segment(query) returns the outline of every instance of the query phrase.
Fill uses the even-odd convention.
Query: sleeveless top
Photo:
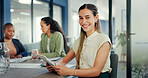
[[[95,62],[96,55],[99,49],[105,42],[109,42],[111,45],[109,37],[101,33],[99,33],[95,31],[93,34],[92,34],[88,37],[89,38],[85,37],[82,50],[80,57],[80,61],[79,66],[80,69],[91,68],[94,66],[94,62]],[[106,64],[105,63],[104,67],[101,72],[103,73],[104,72],[111,72],[112,69],[110,67],[110,52],[109,55],[107,59]],[[79,46],[79,42],[80,38],[78,38],[75,42],[72,48],[73,48],[73,49],[76,55]]]

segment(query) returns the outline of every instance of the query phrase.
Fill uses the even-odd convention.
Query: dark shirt
[[[12,39],[12,41],[17,51],[17,55],[19,55],[19,54],[23,56],[24,57],[26,57],[28,54],[27,50],[25,49],[21,42],[17,39]],[[4,38],[2,38],[1,40],[0,38],[0,42],[4,42]]]

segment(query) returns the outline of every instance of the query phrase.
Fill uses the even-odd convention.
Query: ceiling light
[[[14,9],[10,9],[10,12],[14,12]]]
[[[31,0],[19,0],[18,2],[22,4],[31,4]],[[33,1],[33,3],[36,4],[42,4],[40,1],[34,0]]]

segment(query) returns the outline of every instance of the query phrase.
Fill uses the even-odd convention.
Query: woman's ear
[[[3,30],[3,33],[5,33],[5,30]]]
[[[50,29],[50,24],[48,26]]]
[[[98,13],[95,17],[95,21],[96,23],[99,17]]]

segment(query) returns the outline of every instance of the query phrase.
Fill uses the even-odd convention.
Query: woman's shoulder
[[[12,38],[13,41],[19,41],[19,39]]]
[[[12,38],[12,41],[15,42],[20,43],[20,40],[18,39]]]
[[[62,35],[62,33],[57,31],[52,34],[61,35]]]
[[[109,39],[108,35],[101,33],[97,33],[98,38],[105,39]]]
[[[47,34],[42,33],[41,35],[41,39],[47,38]]]
[[[59,36],[60,36],[62,37],[62,33],[57,31],[53,33],[53,35],[58,37]]]
[[[110,37],[109,39],[108,35],[101,33],[99,33],[97,37],[97,41],[98,39],[100,43],[103,43],[107,41],[110,42]]]

